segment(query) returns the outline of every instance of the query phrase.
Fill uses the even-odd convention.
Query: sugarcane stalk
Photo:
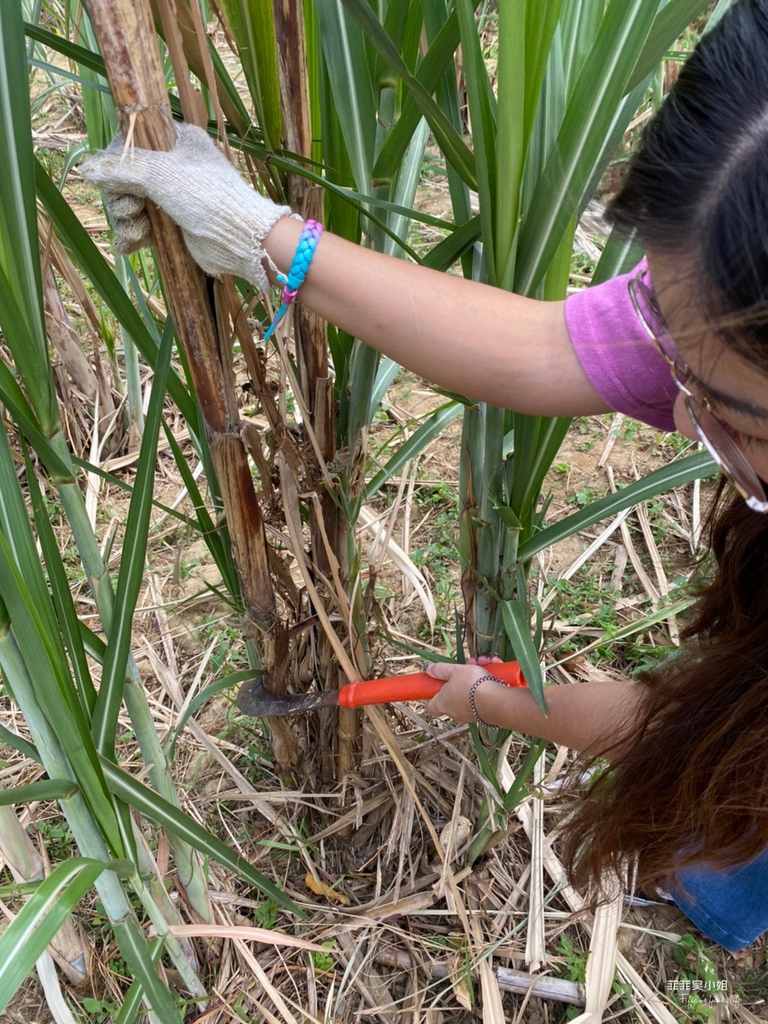
[[[15,880],[20,883],[39,881],[46,876],[48,865],[35,847],[12,806],[0,805],[0,851]],[[87,970],[81,941],[69,917],[61,927],[51,943],[50,950],[56,954],[71,983],[76,985],[85,980]]]
[[[229,360],[228,325],[223,313],[219,323],[211,307],[205,276],[189,255],[180,230],[164,213],[148,203],[158,266],[178,336],[185,352],[202,416],[229,532],[247,620],[260,639],[262,665],[270,674],[285,667],[285,632],[278,624],[264,526],[239,428],[239,415]],[[89,11],[105,63],[123,131],[131,130],[134,144],[142,148],[167,150],[175,146],[175,137],[149,4],[144,0],[90,0]]]
[[[144,427],[143,396],[141,390],[139,357],[137,348],[131,336],[124,326],[120,324],[120,332],[123,350],[130,423],[139,438],[143,435]],[[127,292],[126,257],[118,257],[115,262],[115,274]]]
[[[12,806],[0,805],[0,852],[18,881],[34,881],[44,878],[44,868],[43,861],[20,822]]]
[[[266,632],[276,627],[275,597],[270,576],[263,520],[252,483],[248,461],[238,430],[239,417],[230,368],[222,359],[227,350],[226,337],[220,337],[208,297],[205,276],[189,254],[179,228],[164,213],[148,203],[158,265],[177,333],[186,355],[203,418],[229,528],[247,617]],[[101,50],[124,134],[130,129],[136,147],[167,151],[175,146],[175,133],[148,0],[89,0],[88,9]]]
[[[289,151],[309,159],[312,155],[312,131],[303,7],[288,0],[272,0],[275,35],[284,42],[278,49],[278,72],[282,109],[286,132],[285,145]],[[326,466],[336,457],[336,408],[325,321],[300,305],[294,321],[298,375],[304,405]],[[309,510],[313,560],[323,575],[330,579],[332,572],[326,545],[338,563],[338,572],[344,587],[349,588],[348,538],[352,524],[346,522],[342,508],[325,486],[320,492],[318,503],[312,503]],[[322,754],[324,780],[341,779],[355,766],[360,717],[354,709],[336,708],[324,715],[323,735],[327,737]],[[287,183],[288,202],[307,219],[323,220],[323,192],[300,174],[290,174]],[[326,686],[332,687],[345,680],[334,658],[330,644],[322,643],[317,648],[326,655],[322,670]],[[364,676],[371,665],[354,658],[358,671]],[[310,479],[321,479],[321,472],[310,467]],[[314,458],[308,445],[305,458]]]
[[[13,635],[4,605],[0,601],[0,669],[12,688],[14,696],[21,708],[44,767],[50,778],[75,780],[75,775],[66,753],[38,703],[24,660]],[[189,992],[202,1000],[207,993],[194,970],[195,956],[189,940],[179,940],[169,932],[167,920],[155,912],[156,904],[142,880],[138,872],[133,879],[134,888],[159,931],[166,938],[166,949]],[[59,802],[80,851],[84,856],[107,862],[112,859],[101,830],[79,789],[75,789],[71,795]],[[111,872],[104,872],[95,883],[106,912],[116,929],[130,919],[135,920],[134,912],[119,879]]]
[[[106,633],[110,632],[114,607],[114,595],[110,579],[88,519],[82,492],[76,483],[59,483],[58,492]],[[180,805],[168,763],[151,716],[137,666],[132,656],[128,660],[124,699],[144,761],[149,767],[149,778],[155,790],[175,805]],[[210,920],[211,914],[204,871],[199,855],[190,845],[174,836],[169,836],[181,882],[187,892],[196,911],[206,920]],[[58,434],[51,442],[64,460],[69,461],[69,453],[62,434]]]

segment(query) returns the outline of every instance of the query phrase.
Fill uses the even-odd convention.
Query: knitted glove
[[[151,243],[149,221],[144,206],[144,198],[149,199],[168,214],[181,228],[191,255],[207,274],[216,277],[226,274],[240,275],[266,291],[268,284],[264,263],[271,263],[263,248],[263,241],[277,220],[292,213],[289,207],[277,205],[250,187],[235,168],[217,149],[205,131],[190,124],[176,123],[177,144],[173,150],[166,152],[124,148],[123,138],[118,135],[105,150],[99,152],[80,165],[84,177],[103,192],[109,210],[115,221],[114,249],[120,253],[127,253]]]

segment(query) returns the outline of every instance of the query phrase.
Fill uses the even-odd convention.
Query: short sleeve
[[[676,430],[672,413],[677,391],[668,366],[649,338],[634,309],[628,290],[628,281],[644,264],[630,273],[584,290],[569,297],[565,305],[566,324],[579,361],[593,387],[608,405],[618,411],[666,431]]]

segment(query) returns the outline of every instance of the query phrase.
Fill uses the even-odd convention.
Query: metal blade
[[[242,713],[252,717],[262,718],[300,715],[323,707],[334,706],[338,703],[338,691],[328,691],[303,694],[276,694],[265,688],[263,675],[258,675],[242,684],[237,696],[237,704]]]

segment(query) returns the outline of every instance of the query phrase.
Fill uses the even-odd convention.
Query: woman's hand
[[[150,242],[149,222],[144,207],[144,200],[148,199],[168,214],[181,228],[190,253],[205,272],[215,277],[230,274],[241,276],[265,289],[268,285],[264,265],[267,258],[263,248],[264,240],[277,220],[292,213],[287,206],[279,206],[249,186],[235,168],[215,146],[205,131],[191,124],[176,123],[177,145],[171,151],[150,151],[126,146],[118,135],[106,149],[95,154],[80,166],[84,177],[103,192],[107,206],[115,221],[114,249],[125,254]]]
[[[426,707],[427,713],[434,716],[445,715],[460,723],[471,723],[475,721],[469,702],[469,690],[475,682],[488,674],[488,666],[501,661],[499,656],[471,658],[466,664],[436,663],[426,665],[425,670],[433,678],[447,680],[438,694],[429,701]],[[494,725],[492,690],[497,687],[497,697],[502,693],[498,688],[509,689],[500,681],[495,681],[488,677],[475,689],[475,705],[482,721],[490,725]]]
[[[511,687],[488,677],[474,691],[476,712],[483,723],[546,739],[573,749],[611,758],[621,749],[624,742],[634,737],[638,722],[642,722],[647,691],[646,685],[628,680],[605,680],[546,687],[547,716],[543,714],[529,690],[523,687]],[[433,716],[446,715],[460,723],[474,722],[468,694],[474,682],[486,675],[497,657],[490,658],[483,656],[464,665],[437,663],[425,666],[425,671],[434,678],[446,680],[444,686],[427,704],[427,712]]]

